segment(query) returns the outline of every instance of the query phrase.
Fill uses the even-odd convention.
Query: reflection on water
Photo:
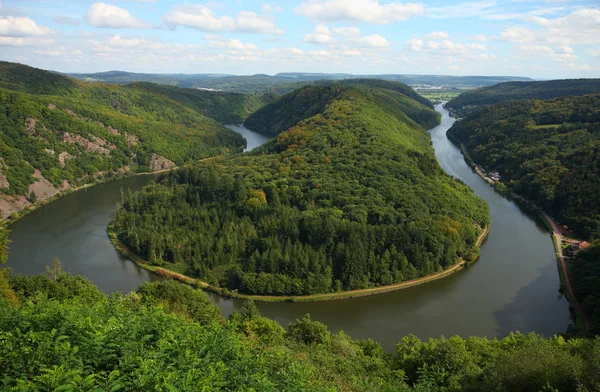
[[[250,151],[255,148],[262,145],[271,139],[266,136],[257,133],[249,130],[242,125],[226,125],[224,126],[240,134],[245,138],[247,142],[247,146],[244,150],[244,152]]]

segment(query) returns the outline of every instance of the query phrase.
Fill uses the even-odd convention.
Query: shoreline
[[[432,275],[404,282],[397,283],[390,285],[340,292],[305,295],[289,295],[285,296],[240,294],[235,290],[231,291],[226,288],[220,288],[209,284],[203,281],[164,268],[151,265],[132,251],[118,239],[114,226],[110,224],[107,229],[107,234],[112,244],[119,253],[133,262],[140,267],[152,272],[167,279],[174,279],[184,283],[194,285],[207,291],[226,297],[238,299],[247,299],[259,302],[314,302],[349,299],[381,294],[413,287],[446,277],[461,270],[469,265],[462,259],[456,264],[450,268]],[[482,243],[489,233],[489,227],[485,227],[476,242],[476,247],[480,248]]]
[[[465,146],[462,142],[449,138],[455,145],[458,144],[465,160],[469,167],[493,188],[497,192],[504,196],[509,196],[516,201],[520,201],[533,210],[544,223],[552,239],[559,272],[559,282],[567,291],[563,294],[572,308],[577,310],[577,312],[572,311],[575,315],[575,325],[582,323],[584,330],[589,330],[590,326],[590,321],[581,304],[574,294],[568,273],[568,269],[562,249],[562,235],[557,223],[546,213],[534,203],[514,193],[503,192],[498,189],[495,184],[498,183],[503,184],[499,181],[493,181],[482,173],[470,156]]]
[[[8,217],[0,219],[0,225],[7,227],[13,224],[22,218],[42,207],[52,202],[82,190],[94,187],[99,185],[122,180],[138,176],[146,176],[155,175],[168,172],[187,167],[194,164],[222,157],[224,155],[218,155],[201,159],[197,161],[189,162],[183,165],[151,172],[142,172],[125,175],[115,178],[107,179],[85,184],[72,188],[68,188],[61,191],[52,196],[37,202],[20,210],[11,213]],[[16,214],[16,217],[10,217]]]

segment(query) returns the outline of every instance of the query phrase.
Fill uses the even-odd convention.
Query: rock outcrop
[[[154,153],[152,153],[150,159],[149,164],[148,164],[151,170],[152,171],[156,171],[170,169],[175,167],[176,165],[174,162],[164,157]]]
[[[77,144],[84,148],[86,151],[100,154],[106,156],[110,154],[110,150],[97,143],[91,141],[79,135],[73,135],[66,131],[63,135],[63,142],[71,144]],[[94,139],[100,139],[99,137]],[[106,143],[102,138],[102,140]]]
[[[38,120],[34,118],[26,118],[25,121],[25,128],[27,132],[31,135],[34,135],[36,131],[35,130]]]

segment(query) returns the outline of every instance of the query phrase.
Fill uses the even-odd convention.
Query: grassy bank
[[[154,273],[165,278],[178,280],[185,283],[190,284],[222,296],[239,299],[249,299],[261,302],[312,302],[338,300],[362,297],[380,294],[409,288],[443,278],[463,269],[466,265],[464,259],[449,269],[440,272],[435,274],[412,280],[395,284],[378,287],[331,293],[316,294],[312,295],[288,296],[248,295],[239,293],[235,290],[231,291],[226,288],[222,288],[211,285],[205,282],[168,269],[151,265],[145,260],[138,256],[119,240],[113,225],[110,225],[107,229],[107,233],[110,240],[116,250],[139,266]],[[488,227],[485,227],[479,237],[475,246],[480,247],[483,241],[487,236],[489,232]]]

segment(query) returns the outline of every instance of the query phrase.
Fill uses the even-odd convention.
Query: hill
[[[244,125],[251,130],[271,136],[275,136],[305,119],[320,113],[326,106],[339,97],[340,93],[344,91],[343,86],[352,86],[365,90],[378,105],[385,106],[388,111],[396,111],[399,116],[407,116],[413,121],[420,122],[423,127],[430,128],[438,124],[437,116],[430,111],[433,107],[430,101],[420,96],[411,88],[405,84],[380,80],[364,79],[353,79],[342,81],[320,81],[310,86],[306,86],[284,96],[277,101],[260,109],[247,119]]]
[[[532,82],[517,81],[501,83],[468,91],[461,94],[447,103],[446,107],[453,110],[458,111],[460,116],[467,114],[476,107],[494,104],[508,100],[537,99],[547,99],[590,94],[600,93],[600,79],[566,79],[564,80],[538,81]]]
[[[374,75],[364,75],[317,73],[306,73],[294,72],[271,75],[260,74],[252,75],[189,74],[147,74],[118,71],[105,72],[88,74],[69,74],[68,76],[82,80],[109,83],[127,84],[137,82],[148,82],[185,88],[194,88],[199,87],[215,89],[228,92],[249,93],[268,93],[285,94],[303,86],[319,80],[335,81],[360,78],[377,79],[400,82],[412,85],[420,85],[441,86],[445,88],[475,88],[508,81],[530,81],[530,78],[506,76],[460,76],[438,75],[408,75],[396,74]]]
[[[456,265],[461,257],[472,262],[478,255],[477,237],[489,221],[487,207],[464,185],[446,174],[437,164],[425,126],[438,121],[437,113],[413,100],[413,106],[423,111],[413,119],[391,104],[396,101],[408,103],[409,97],[397,91],[396,84],[384,84],[392,88],[371,87],[367,81],[354,85],[331,84],[301,89],[258,111],[248,119],[273,134],[281,132],[274,140],[251,154],[233,157],[168,174],[160,183],[127,197],[114,222],[120,240],[150,263],[179,271],[219,286],[249,294],[297,295],[349,290],[391,284],[435,273]],[[265,111],[279,115],[266,116]]]
[[[187,89],[161,85],[150,83],[137,83],[128,87],[142,89],[157,94],[163,95],[191,108],[203,115],[224,124],[241,124],[248,116],[267,104],[272,102],[279,98],[279,94],[253,94],[231,93],[210,91],[195,89]]]
[[[600,238],[600,200],[597,196],[600,192],[600,94],[547,100],[509,101],[483,108],[465,119],[456,122],[448,132],[450,138],[465,145],[473,161],[489,171],[498,171],[504,184],[511,190],[531,200],[551,213],[562,223],[575,228],[582,236]]]
[[[400,337],[394,353],[386,353],[375,340],[356,340],[342,331],[332,334],[325,325],[306,316],[290,324],[286,330],[275,321],[262,317],[252,302],[246,302],[241,312],[235,312],[226,320],[221,317],[218,309],[203,292],[172,281],[146,283],[130,294],[105,296],[85,278],[67,275],[54,265],[49,268],[46,276],[13,276],[0,269],[0,365],[3,388],[9,390],[131,390],[298,391],[387,391],[391,392],[460,391],[535,392],[547,390],[566,392],[595,391],[600,388],[600,338],[581,339],[546,338],[536,335],[512,334],[501,340],[472,337],[465,339],[458,337],[433,339],[423,342],[414,336]]]
[[[17,64],[0,62],[0,191],[4,194],[0,201],[0,211],[5,216],[39,200],[45,199],[65,190],[84,184],[131,173],[158,170],[225,153],[241,150],[245,142],[240,135],[224,127],[216,120],[203,115],[202,111],[216,118],[222,117],[227,105],[237,108],[231,117],[241,121],[261,103],[257,98],[251,105],[241,97],[199,97],[169,92],[173,98],[145,86],[124,86],[77,82],[65,76]],[[185,103],[177,102],[178,97],[186,98]],[[214,104],[209,108],[206,103],[212,100]]]

